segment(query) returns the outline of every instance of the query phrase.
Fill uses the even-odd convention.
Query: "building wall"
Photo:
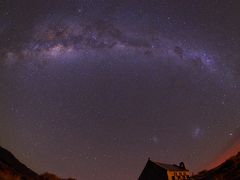
[[[188,171],[167,171],[168,179],[169,180],[185,180],[189,178],[190,176],[190,172]]]

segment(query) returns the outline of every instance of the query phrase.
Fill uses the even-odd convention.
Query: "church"
[[[138,179],[139,180],[189,180],[190,178],[190,174],[189,170],[185,168],[185,166],[183,162],[179,163],[179,165],[171,164],[166,164],[153,161],[149,159],[148,160],[141,174]]]

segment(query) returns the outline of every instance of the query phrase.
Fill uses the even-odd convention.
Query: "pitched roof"
[[[174,164],[169,164],[161,163],[153,161],[150,162],[152,162],[158,166],[159,166],[167,170],[172,171],[190,171],[188,170],[187,169]]]

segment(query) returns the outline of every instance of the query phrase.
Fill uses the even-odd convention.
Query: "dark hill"
[[[220,165],[215,168],[212,169],[207,171],[202,171],[197,175],[193,177],[194,179],[195,180],[240,180],[240,151],[237,155],[230,158]]]
[[[5,149],[0,146],[0,180],[65,180],[60,178],[59,178],[55,175],[54,174],[46,173],[42,175],[38,175],[38,174],[27,167],[17,159],[16,158],[12,153]],[[70,178],[71,179],[64,179],[67,180],[75,180]]]
[[[2,172],[1,174],[5,173],[6,174],[11,174],[17,177],[21,177],[24,179],[28,178],[29,179],[36,179],[38,176],[39,175],[27,167],[18,160],[15,157],[12,153],[5,149],[1,147],[0,148],[0,171]]]

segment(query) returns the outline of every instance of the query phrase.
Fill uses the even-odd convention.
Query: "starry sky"
[[[137,179],[145,165],[148,157],[156,161],[168,163],[176,163],[183,161],[191,171],[196,172],[215,165],[240,149],[240,13],[240,1],[233,0],[118,0],[1,0],[0,6],[0,145],[8,149],[22,161],[38,173],[49,171],[64,177],[73,177],[90,180],[130,180]]]

